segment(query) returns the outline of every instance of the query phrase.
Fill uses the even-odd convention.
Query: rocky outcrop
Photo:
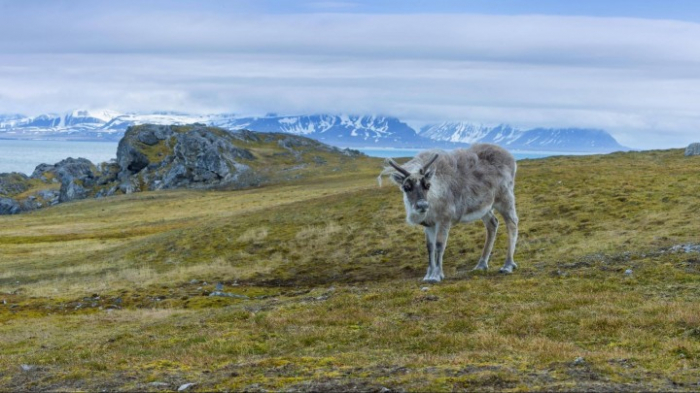
[[[696,156],[700,155],[700,143],[692,143],[686,148],[685,152],[685,156]]]
[[[234,145],[238,139],[228,132],[220,129],[198,125],[184,127],[174,126],[145,125],[130,128],[118,145],[117,156],[119,188],[122,192],[128,193],[136,191],[181,188],[208,188],[232,184],[241,187],[249,185],[243,174],[250,171],[249,162],[255,160],[255,156],[248,150]]]
[[[96,165],[83,158],[68,158],[56,164],[40,164],[29,178],[22,174],[0,174],[0,214],[12,214],[79,199],[150,190],[185,188],[243,188],[278,181],[284,181],[297,178],[307,167],[328,165],[328,160],[343,161],[363,155],[358,150],[341,150],[301,136],[277,133],[261,133],[245,130],[234,132],[198,124],[184,126],[146,125],[129,127],[119,144],[115,161]]]

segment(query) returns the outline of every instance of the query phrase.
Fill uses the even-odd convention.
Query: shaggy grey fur
[[[378,177],[381,185],[381,175],[387,175],[402,189],[407,222],[412,225],[424,225],[429,261],[427,273],[423,280],[429,282],[440,282],[444,277],[442,261],[450,229],[454,224],[480,219],[485,223],[487,233],[486,242],[480,259],[474,270],[487,270],[489,258],[493,247],[499,222],[494,214],[493,208],[501,214],[507,225],[509,240],[506,261],[500,272],[511,273],[517,266],[513,259],[518,233],[518,219],[515,206],[514,184],[516,171],[515,158],[508,152],[499,146],[488,144],[476,144],[467,149],[459,149],[449,152],[435,149],[422,152],[401,166],[388,158],[387,165]]]

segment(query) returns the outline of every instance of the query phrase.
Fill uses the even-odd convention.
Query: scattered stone
[[[587,363],[583,357],[577,357],[573,362],[574,365],[583,365]]]
[[[439,297],[435,295],[424,295],[415,299],[416,302],[436,301],[440,300],[439,299]]]
[[[148,384],[148,385],[156,387],[168,387],[171,385],[169,384],[164,382],[156,381]]]
[[[633,273],[632,269],[628,269],[626,270],[625,270],[624,274],[627,276],[631,276]]]
[[[222,283],[220,282],[216,284],[215,290],[218,291],[222,291],[224,287]]]
[[[22,370],[23,371],[28,372],[33,370],[37,367],[33,365],[22,364],[20,367]]]
[[[552,272],[552,276],[559,277],[565,277],[569,274],[568,273],[559,269],[556,269],[558,270]]]
[[[211,296],[228,297],[233,298],[244,299],[248,300],[249,298],[248,296],[219,291],[213,291],[215,292],[211,292],[208,296],[213,297]]]
[[[430,288],[426,286],[427,287],[422,287],[420,290],[424,292],[430,291],[429,290]]]
[[[671,247],[670,251],[673,252],[686,252],[684,253],[699,252],[700,254],[700,245],[686,244],[682,244],[680,245],[676,245],[672,247]]]
[[[195,383],[185,383],[187,384],[180,385],[177,390],[178,391],[184,391],[197,384]]]

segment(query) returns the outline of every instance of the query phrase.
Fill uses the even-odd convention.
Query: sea
[[[424,149],[405,149],[383,148],[358,148],[358,150],[372,157],[391,158],[412,157]],[[528,159],[535,159],[548,157],[557,155],[582,154],[580,153],[571,153],[549,152],[540,152],[518,151],[511,151],[511,152],[517,160]]]
[[[40,163],[53,164],[69,157],[76,158],[85,158],[96,164],[116,159],[117,142],[91,142],[69,141],[21,140],[0,140],[0,173],[18,172],[30,175]],[[391,158],[412,157],[422,149],[365,148],[358,148],[362,152],[373,157]],[[516,152],[512,154],[519,160],[543,158],[548,156],[565,154],[567,153],[537,152]]]
[[[31,175],[36,167],[41,163],[54,164],[69,157],[76,158],[85,158],[96,164],[116,159],[117,142],[89,142],[67,141],[21,140],[0,140],[0,173],[17,172]]]

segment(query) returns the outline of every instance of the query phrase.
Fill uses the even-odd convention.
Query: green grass
[[[361,159],[310,168],[315,172],[294,181],[249,190],[149,192],[65,204],[27,214],[0,218],[0,386],[9,390],[160,390],[195,382],[192,390],[397,390],[419,391],[486,390],[698,390],[700,377],[700,254],[670,251],[675,244],[699,244],[696,214],[700,207],[700,159],[683,157],[681,150],[647,152],[520,161],[516,185],[520,230],[516,260],[521,268],[511,275],[498,275],[497,268],[505,258],[506,231],[499,233],[488,274],[469,272],[478,259],[486,232],[478,222],[453,228],[445,256],[446,281],[436,285],[421,284],[426,265],[422,230],[405,224],[401,193],[393,186],[376,186],[381,160]],[[235,297],[209,297],[218,281]]]

